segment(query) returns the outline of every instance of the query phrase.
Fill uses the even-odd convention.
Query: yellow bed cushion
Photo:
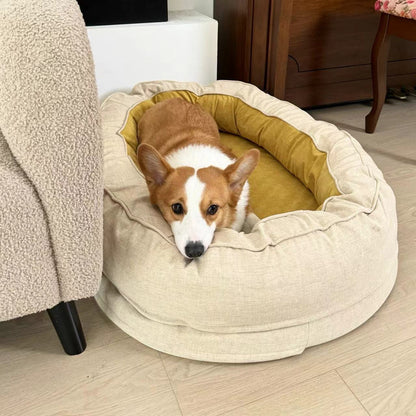
[[[200,96],[188,91],[168,91],[156,95],[150,99],[136,105],[130,109],[124,126],[120,132],[128,146],[128,153],[137,166],[136,150],[138,145],[137,124],[146,110],[156,103],[170,98],[179,97],[194,103],[198,103],[214,117],[221,131],[221,141],[238,156],[250,148],[257,147],[261,152],[261,159],[250,179],[250,203],[255,214],[260,218],[296,210],[314,210],[321,207],[326,198],[340,194],[327,166],[326,153],[318,150],[309,136],[279,118],[267,116],[235,97],[218,94],[209,94]]]

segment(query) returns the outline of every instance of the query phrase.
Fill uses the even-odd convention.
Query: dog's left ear
[[[255,149],[252,149],[247,152],[235,162],[227,167],[224,172],[228,179],[229,185],[232,192],[239,195],[246,181],[256,166],[259,160],[260,154],[259,150]]]

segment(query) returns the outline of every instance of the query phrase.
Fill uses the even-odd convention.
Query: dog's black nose
[[[189,242],[185,247],[185,252],[187,256],[191,258],[200,257],[204,252],[204,247],[202,243],[200,242]]]

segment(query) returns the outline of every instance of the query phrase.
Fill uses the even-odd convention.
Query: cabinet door
[[[380,14],[374,11],[374,0],[316,0],[309,2],[294,0],[290,31],[289,56],[285,97],[301,107],[367,99],[372,98],[371,77],[371,50],[378,25]],[[390,52],[388,72],[388,86],[416,83],[416,43],[393,37]]]

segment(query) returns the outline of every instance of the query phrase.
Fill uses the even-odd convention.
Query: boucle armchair
[[[102,152],[99,131],[99,112],[92,57],[84,23],[77,3],[73,0],[0,0],[0,322],[47,309],[66,352],[73,355],[85,349],[85,340],[73,300],[95,295],[99,285],[102,265]]]

